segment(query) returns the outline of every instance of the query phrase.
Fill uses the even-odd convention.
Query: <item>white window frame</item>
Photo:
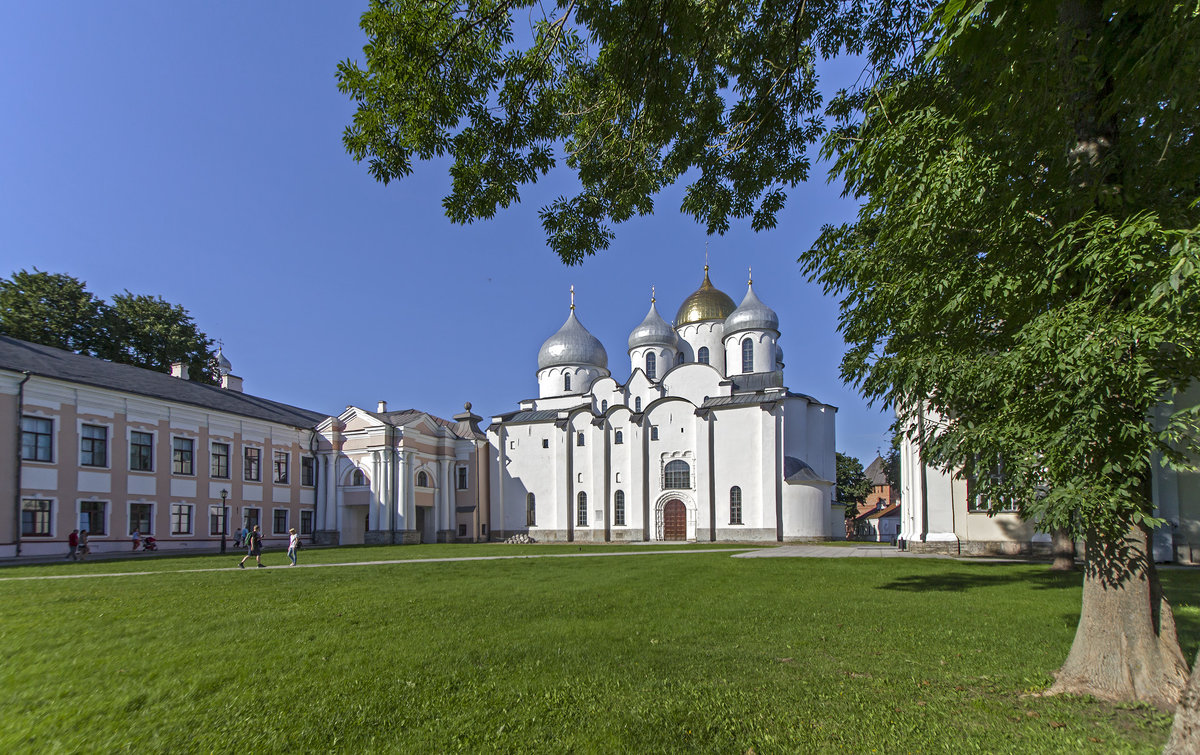
[[[272,522],[271,535],[288,535],[288,529],[291,525],[291,520],[290,516],[291,510],[287,507],[272,507]],[[279,511],[285,512],[284,523],[281,531],[276,528],[276,518]]]
[[[29,538],[34,541],[55,538],[56,530],[57,499],[53,497],[31,496],[21,496],[21,519],[19,525],[22,539]],[[24,504],[28,501],[45,501],[49,503],[48,522],[49,530],[47,534],[25,534],[23,525],[24,523]]]
[[[111,423],[98,422],[89,420],[77,419],[76,423],[77,433],[77,451],[78,466],[86,470],[111,470],[112,458],[112,449],[113,427]],[[104,465],[94,464],[85,464],[83,460],[84,427],[100,428],[104,430],[104,449],[105,461]]]
[[[195,510],[196,508],[195,504],[177,501],[169,503],[169,533],[172,538],[190,537],[194,537],[196,529]],[[176,513],[176,507],[188,509],[188,517],[189,527],[188,531],[176,531],[175,525]]]
[[[261,484],[263,481],[263,449],[262,445],[242,443],[241,458],[242,481],[254,484]],[[257,472],[257,477],[253,479],[246,476],[247,451],[256,449],[258,453]]]
[[[209,477],[214,480],[225,480],[232,481],[232,461],[235,457],[235,452],[236,444],[231,440],[210,440],[209,467]],[[219,476],[213,474],[213,460],[216,455],[214,450],[218,446],[224,446],[226,449],[225,468],[226,476]]]
[[[56,421],[57,417],[41,414],[23,412],[20,418],[20,431],[18,440],[21,463],[46,464],[54,464],[56,456]],[[23,421],[27,418],[33,420],[45,421],[50,423],[48,453],[49,459],[25,458],[23,451],[25,445],[23,439],[26,432],[32,432],[24,430]],[[35,443],[35,453],[37,447]]]
[[[196,471],[196,454],[197,438],[173,433],[171,437],[171,475],[174,476],[195,478],[197,476]],[[175,455],[175,441],[178,440],[188,440],[191,444],[191,473],[176,472]]]
[[[108,499],[84,498],[80,498],[76,500],[74,525],[72,528],[84,529],[80,522],[82,511],[82,505],[85,503],[97,503],[104,504],[103,517],[105,532],[96,536],[93,530],[88,529],[89,540],[94,537],[105,539],[109,538],[111,534],[112,501]]]
[[[156,462],[157,434],[154,430],[134,427],[126,427],[126,434],[127,458],[127,470],[132,473],[137,474],[146,475],[155,473],[157,466]],[[150,469],[134,469],[132,466],[134,456],[133,452],[132,435],[136,433],[150,436],[150,453],[149,455]]]
[[[212,531],[212,524],[214,515],[223,515],[226,509],[230,510],[230,516],[233,508],[227,505],[217,504],[208,504],[208,537],[219,537],[223,534],[227,536],[233,534],[229,529],[229,521],[225,522],[226,533]]]
[[[127,525],[132,526],[133,523],[132,510],[133,505],[147,505],[151,507],[150,512],[150,526],[147,531],[139,529],[139,533],[144,536],[154,536],[154,529],[157,525],[156,507],[155,502],[143,500],[128,500],[126,503],[126,517]]]

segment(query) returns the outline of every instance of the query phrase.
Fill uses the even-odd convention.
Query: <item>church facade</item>
[[[680,306],[672,325],[663,319],[652,296],[650,310],[628,338],[629,377],[622,383],[612,377],[605,348],[580,322],[573,302],[565,324],[543,344],[537,356],[538,397],[521,401],[517,410],[494,416],[488,429],[490,519],[497,538],[523,532],[540,541],[807,541],[843,536],[841,508],[834,503],[836,408],[785,387],[778,315],[758,299],[751,282],[740,305],[711,284],[706,265],[703,283]]]

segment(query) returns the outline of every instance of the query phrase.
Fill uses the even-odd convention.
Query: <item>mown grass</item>
[[[600,558],[558,558],[205,572],[171,571],[168,560],[136,562],[166,570],[145,576],[1,582],[0,750],[7,752],[128,751],[456,751],[971,752],[1153,752],[1162,746],[1171,719],[1152,710],[1080,699],[1036,697],[1067,652],[1078,616],[1080,576],[1052,574],[1043,566],[900,559],[742,559],[714,553]],[[1175,570],[1164,574],[1189,659],[1200,640],[1200,574]],[[304,552],[336,562],[466,554],[461,546],[386,548],[374,559],[357,558],[372,548]],[[32,567],[0,570],[0,577],[28,575]]]

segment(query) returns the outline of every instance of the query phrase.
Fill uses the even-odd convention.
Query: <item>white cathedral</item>
[[[631,374],[623,384],[611,376],[606,349],[577,319],[574,302],[565,324],[543,344],[538,354],[538,397],[521,401],[519,410],[494,417],[488,429],[490,509],[493,535],[527,534],[542,541],[822,541],[844,535],[842,510],[835,503],[835,408],[785,387],[778,316],[755,295],[751,282],[740,305],[710,283],[706,265],[703,283],[679,307],[673,327],[660,316],[652,296],[649,312],[627,339]]]

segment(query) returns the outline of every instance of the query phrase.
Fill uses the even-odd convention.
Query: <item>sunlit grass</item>
[[[1067,653],[1078,615],[1080,575],[1054,575],[1041,566],[898,559],[739,559],[718,553],[441,562],[335,568],[176,572],[175,560],[200,565],[212,556],[137,562],[167,570],[147,576],[1,582],[0,751],[501,751],[928,752],[1154,752],[1164,742],[1170,718],[1146,709],[1113,707],[1082,699],[1034,697]],[[337,562],[515,552],[513,546],[303,550],[302,560]],[[1189,658],[1200,635],[1200,580],[1193,571],[1164,573]],[[0,578],[31,570],[0,569]]]

